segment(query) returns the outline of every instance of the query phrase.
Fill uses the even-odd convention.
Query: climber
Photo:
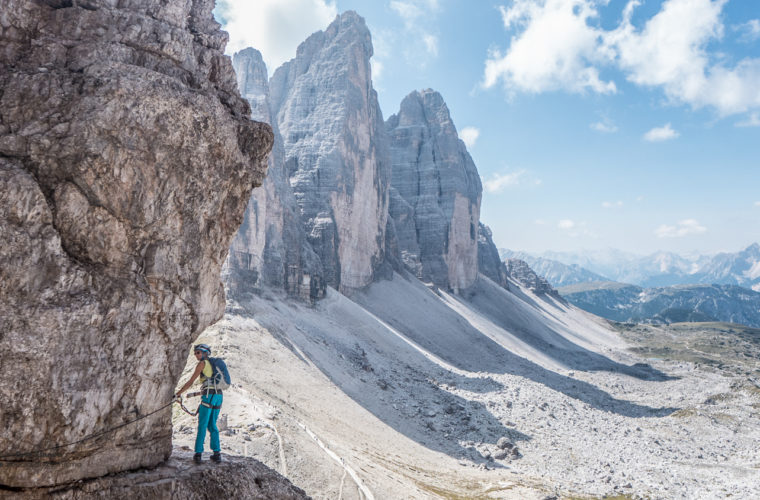
[[[205,344],[199,344],[194,347],[194,354],[198,363],[190,379],[177,391],[175,398],[180,399],[182,394],[200,377],[202,398],[198,413],[198,429],[196,438],[194,459],[195,463],[201,463],[206,431],[210,432],[210,445],[213,452],[211,460],[215,462],[221,462],[219,431],[216,423],[223,401],[222,390],[215,387],[212,382],[214,371],[212,363],[209,359],[211,348]]]

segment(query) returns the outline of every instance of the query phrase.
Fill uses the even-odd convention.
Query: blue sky
[[[228,53],[251,45],[261,50],[270,70],[295,55],[296,46],[312,32],[325,28],[337,13],[353,9],[365,18],[374,38],[373,79],[385,119],[397,111],[402,98],[415,89],[432,88],[441,93],[485,183],[480,218],[492,228],[497,247],[531,251],[617,248],[638,253],[737,251],[760,239],[760,1],[754,0],[297,0],[218,0],[217,15],[231,35]]]

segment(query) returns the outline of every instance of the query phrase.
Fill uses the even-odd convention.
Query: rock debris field
[[[687,324],[664,327],[611,324],[550,297],[537,296],[513,283],[508,293],[481,276],[474,287],[457,297],[396,275],[348,298],[329,289],[327,298],[310,307],[267,290],[230,304],[224,319],[201,336],[229,363],[235,384],[225,395],[222,442],[224,453],[254,457],[283,474],[314,498],[536,498],[603,498],[692,499],[760,497],[760,457],[756,447],[760,433],[760,331],[727,324]],[[191,417],[174,410],[174,446],[192,446],[195,432]]]

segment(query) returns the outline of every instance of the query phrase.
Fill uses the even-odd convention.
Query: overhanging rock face
[[[238,95],[230,61],[222,53],[227,38],[212,17],[213,0],[38,0],[4,0],[0,17],[0,346],[10,378],[0,388],[0,485],[16,487],[43,486],[158,464],[171,453],[170,408],[92,440],[38,454],[22,453],[70,443],[151,413],[169,401],[184,364],[190,342],[223,313],[224,295],[218,276],[232,236],[239,226],[253,186],[261,184],[273,138],[269,125],[249,121],[249,106]]]

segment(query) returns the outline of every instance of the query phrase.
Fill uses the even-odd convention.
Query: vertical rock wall
[[[505,288],[509,289],[508,278],[509,276],[505,264],[500,258],[498,251],[492,239],[492,232],[490,228],[482,223],[480,223],[478,237],[478,264],[479,272],[486,276],[499,285]]]
[[[315,298],[321,296],[324,289],[318,286],[311,290],[311,284],[321,280],[322,270],[320,261],[306,241],[300,211],[285,171],[283,141],[270,112],[269,89],[266,66],[259,51],[248,48],[234,55],[233,63],[241,95],[250,103],[252,119],[271,124],[274,132],[274,145],[268,161],[267,176],[260,189],[254,191],[245,213],[243,224],[233,240],[228,262],[230,290],[234,293],[246,291],[264,286],[284,288],[294,295]]]
[[[253,185],[261,184],[272,139],[271,127],[248,120],[249,106],[238,96],[231,64],[223,54],[226,37],[212,17],[213,0],[38,0],[4,0],[0,14],[0,240],[0,350],[12,379],[0,387],[0,485],[18,487],[51,485],[162,462],[171,451],[170,408],[96,439],[43,454],[22,454],[37,449],[66,444],[150,413],[170,401],[192,340],[223,313],[224,298],[219,276],[231,238],[239,226]]]
[[[390,174],[386,138],[376,93],[372,87],[369,60],[372,54],[371,38],[363,19],[354,12],[349,11],[337,17],[326,30],[315,33],[299,46],[296,57],[279,68],[270,81],[271,103],[284,144],[285,158],[284,165],[305,225],[308,242],[322,261],[327,284],[344,291],[366,286],[376,277],[379,267],[385,260],[385,234],[388,210],[388,187]]]
[[[399,112],[389,118],[386,125],[390,138],[392,169],[390,213],[394,223],[400,253],[405,266],[421,279],[440,286],[457,290],[471,286],[478,275],[478,227],[482,187],[477,170],[463,143],[458,137],[447,107],[439,93],[428,89],[411,93],[402,101]]]

